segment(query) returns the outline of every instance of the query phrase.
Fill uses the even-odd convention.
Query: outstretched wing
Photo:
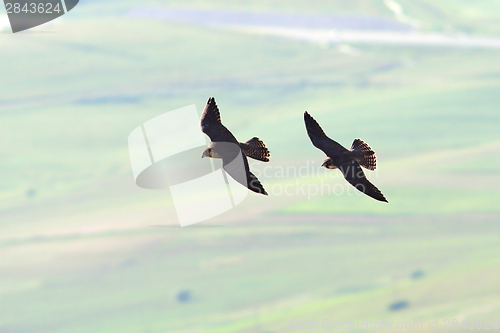
[[[331,157],[343,152],[348,150],[335,141],[329,138],[324,132],[320,126],[314,118],[306,111],[304,114],[304,119],[307,132],[314,146],[323,151],[327,155]]]
[[[210,97],[208,100],[204,110],[201,117],[201,128],[204,133],[209,136],[212,142],[237,142],[236,138],[233,135],[221,122],[219,110],[213,97]]]
[[[248,175],[248,185],[247,187],[251,190],[256,193],[262,194],[267,196],[268,194],[261,183],[258,179],[253,173],[249,172]]]
[[[361,167],[357,161],[352,160],[338,166],[347,181],[357,189],[360,191],[373,198],[380,201],[388,202],[387,200],[378,188],[373,185],[366,177]]]
[[[218,143],[218,152],[222,159],[224,170],[236,181],[254,192],[267,195],[267,193],[256,176],[250,172],[248,162],[246,156],[238,146],[231,143]],[[222,150],[220,146],[223,146]]]

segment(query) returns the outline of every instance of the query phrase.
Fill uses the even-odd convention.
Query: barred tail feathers
[[[358,163],[365,168],[372,171],[376,169],[376,154],[369,145],[360,139],[355,139],[352,144],[351,151],[355,153],[355,158]]]
[[[253,138],[243,143],[240,143],[240,146],[245,154],[245,155],[254,159],[262,161],[267,162],[269,161],[270,153],[263,141],[256,137]]]

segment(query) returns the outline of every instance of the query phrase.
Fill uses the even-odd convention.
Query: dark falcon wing
[[[221,122],[219,110],[213,97],[210,97],[208,100],[204,110],[201,117],[201,128],[204,133],[210,138],[212,142],[228,142],[239,143],[233,135]]]
[[[250,172],[249,166],[247,158],[238,145],[231,143],[218,143],[218,152],[222,159],[223,169],[236,181],[254,192],[267,195],[267,193],[256,176]]]
[[[388,202],[387,200],[378,188],[373,185],[366,177],[361,167],[357,161],[352,160],[338,166],[347,181],[357,189],[362,192],[371,197],[379,201]]]
[[[323,151],[328,156],[332,157],[341,153],[348,150],[341,145],[327,136],[322,129],[315,119],[306,111],[304,114],[304,118],[306,129],[311,141],[315,147]]]
[[[250,172],[248,162],[246,156],[243,156],[246,171],[247,179],[247,186],[251,191],[262,194],[267,196],[268,194],[261,183],[258,179],[254,174]]]

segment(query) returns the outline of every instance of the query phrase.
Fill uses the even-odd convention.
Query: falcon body
[[[202,157],[221,158],[223,163],[224,170],[234,179],[254,192],[267,195],[267,193],[260,182],[255,175],[250,172],[248,163],[247,156],[265,162],[269,161],[270,154],[264,143],[259,138],[255,137],[241,144],[234,136],[221,122],[219,110],[213,97],[211,97],[207,102],[201,118],[201,130],[211,139],[211,145],[203,151]]]
[[[334,169],[338,168],[342,173],[345,179],[358,190],[379,201],[388,202],[378,188],[368,181],[361,167],[362,166],[370,170],[375,170],[376,166],[376,156],[374,151],[366,143],[359,139],[355,139],[350,149],[347,149],[327,136],[313,117],[306,111],[304,115],[305,126],[309,137],[314,146],[324,152],[327,156],[322,165],[329,169]]]

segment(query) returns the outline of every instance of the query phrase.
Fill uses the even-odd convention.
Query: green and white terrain
[[[381,0],[321,1],[209,1],[105,1],[83,1],[56,24],[14,34],[4,30],[0,35],[0,333],[94,333],[289,332],[293,322],[354,321],[424,323],[404,331],[435,332],[428,324],[437,320],[444,331],[446,320],[492,322],[500,318],[500,48],[315,43],[224,28],[131,17],[128,13],[139,6],[272,12],[372,15],[393,20],[395,14]],[[143,190],[134,184],[127,147],[128,134],[143,122],[171,110],[195,103],[200,114],[209,96],[216,97],[224,124],[242,141],[258,135],[272,151],[271,163],[252,163],[252,170],[271,170],[260,177],[271,195],[267,197],[250,194],[242,204],[213,219],[180,229],[169,191]],[[306,178],[282,177],[275,174],[282,168],[319,167],[325,155],[311,145],[301,117],[307,109],[330,136],[347,147],[359,136],[377,151],[378,170],[367,175],[389,200],[389,205],[358,194],[333,169]],[[406,16],[420,22],[419,32],[459,36],[500,38],[500,3],[493,0],[398,0]],[[284,186],[311,188],[327,183],[346,190],[342,195],[278,194]],[[179,303],[175,295],[184,290],[191,292],[189,301]],[[395,312],[389,305],[404,301],[407,306]],[[356,332],[368,329],[351,327],[341,330]],[[372,331],[402,331],[394,327]]]

